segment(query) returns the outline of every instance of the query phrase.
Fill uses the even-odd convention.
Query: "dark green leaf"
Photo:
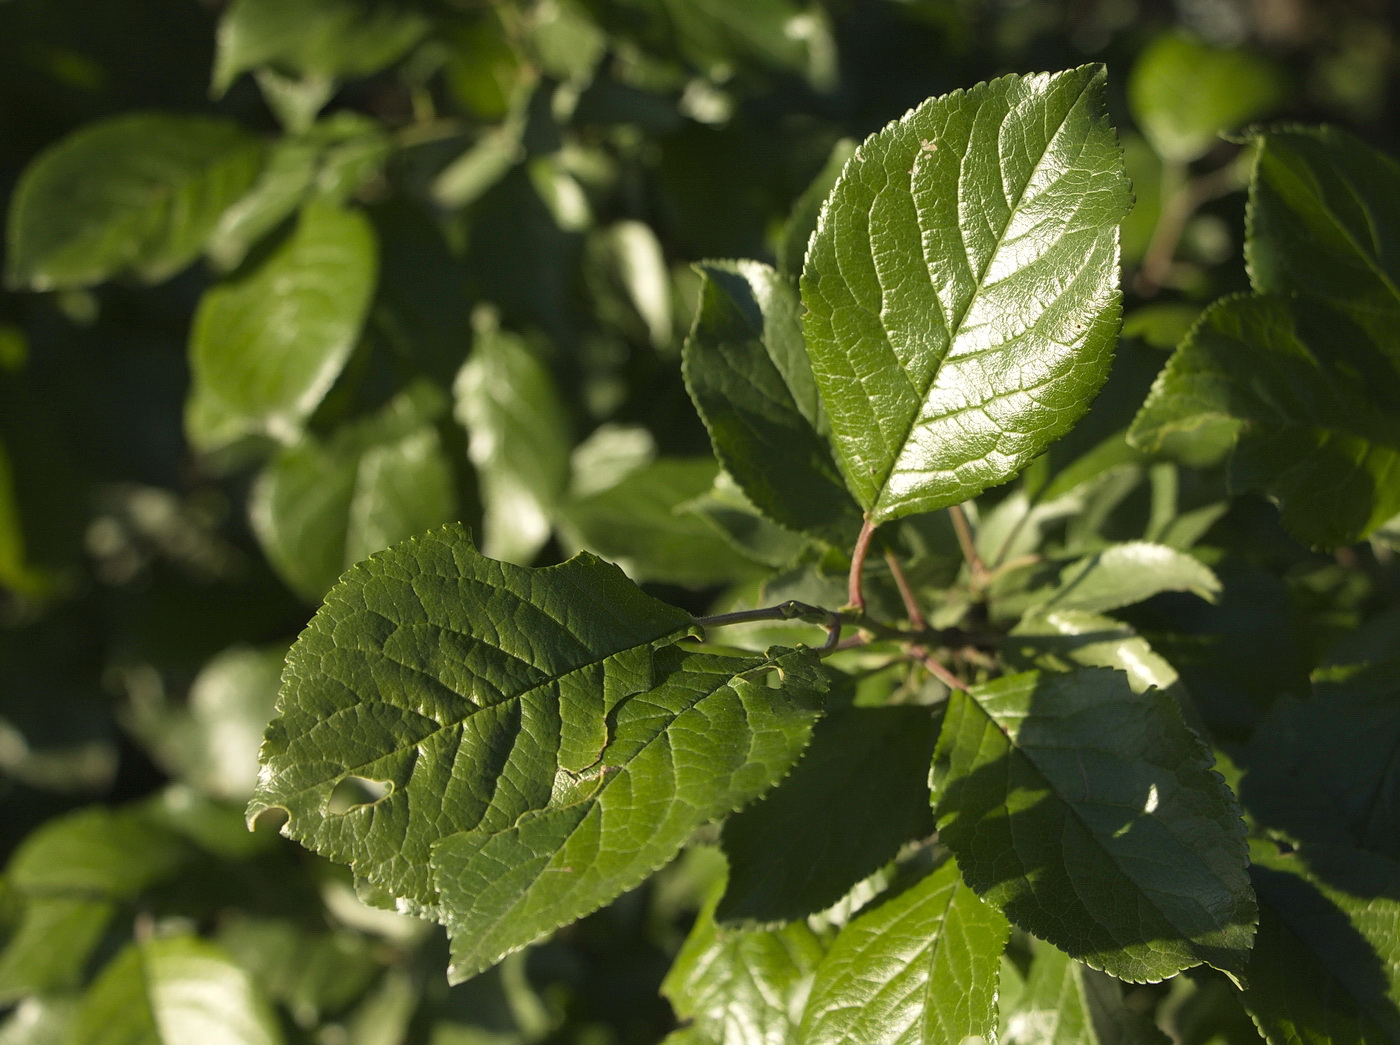
[[[707,425],[717,457],[753,503],[774,520],[797,531],[814,534],[836,544],[849,545],[860,526],[860,511],[848,494],[823,433],[826,425],[804,346],[799,319],[800,304],[795,283],[758,262],[707,262],[697,267],[704,277],[699,310],[684,349],[685,380],[698,410]]]
[[[479,477],[484,512],[482,550],[488,557],[528,564],[551,534],[553,513],[567,486],[572,442],[567,423],[568,415],[549,370],[520,337],[496,330],[480,332],[455,382],[456,418],[468,429],[470,457]]]
[[[1143,601],[1164,591],[1189,591],[1212,603],[1220,592],[1220,583],[1208,566],[1186,553],[1154,543],[1138,541],[1114,545],[1074,563],[1062,571],[1054,592],[1039,606],[1040,610],[1077,610],[1089,613],[1101,613]]]
[[[825,950],[825,943],[803,920],[770,930],[738,930],[720,926],[714,919],[715,893],[703,908],[661,987],[681,1020],[691,1021],[689,1031],[700,1041],[717,1045],[789,1045],[813,976]]]
[[[1239,435],[1229,466],[1233,490],[1264,489],[1280,502],[1285,525],[1304,541],[1330,547],[1363,537],[1400,511],[1400,402],[1395,361],[1400,355],[1373,341],[1355,319],[1320,303],[1266,295],[1227,297],[1210,308],[1169,361],[1131,428],[1130,439],[1141,448],[1155,450],[1176,433],[1223,425]]]
[[[308,437],[278,455],[261,474],[251,495],[249,509],[253,527],[270,561],[290,586],[310,602],[319,600],[348,566],[400,540],[451,520],[456,510],[453,475],[434,421],[447,410],[444,395],[429,385],[410,386],[378,415],[340,429],[329,441]]]
[[[1118,327],[1117,226],[1129,208],[1128,186],[1115,136],[1104,115],[1102,68],[1086,67],[1053,75],[1011,76],[927,102],[861,145],[829,199],[808,254],[801,284],[808,348],[849,487],[874,519],[881,521],[957,503],[1007,479],[1072,426],[1105,380]]]
[[[1033,958],[1028,979],[1015,1004],[1002,1012],[1002,1045],[1166,1045],[1169,1039],[1144,1016],[1129,1011],[1124,1003],[1121,983],[1078,962],[1051,945],[1032,940]]]
[[[186,415],[186,430],[196,447],[205,451],[219,450],[249,435],[263,435],[288,444],[294,441],[341,371],[359,337],[375,284],[376,263],[374,237],[369,223],[357,212],[313,203],[304,208],[294,232],[266,256],[207,291],[196,313],[191,338],[192,387]]]
[[[246,974],[218,948],[190,936],[172,936],[132,944],[111,962],[84,996],[74,1022],[71,1045],[187,1045],[198,1041],[224,1045],[280,1045],[283,1039],[277,1020]]]
[[[795,278],[801,274],[809,242],[816,229],[821,209],[840,175],[856,149],[856,141],[844,138],[834,145],[826,163],[793,206],[784,226],[777,249],[779,273]]]
[[[233,123],[218,119],[161,114],[120,117],[82,128],[45,152],[25,172],[12,202],[9,219],[7,281],[11,287],[44,290],[79,288],[127,275],[148,283],[164,281],[196,259],[221,216],[253,183],[263,162],[261,145]]]
[[[938,1045],[974,1040],[996,1041],[998,972],[1011,926],[996,909],[982,902],[963,882],[956,864],[950,859],[914,886],[866,911],[841,931],[817,970],[798,1040],[803,1045]]]
[[[264,771],[248,815],[276,806],[288,811],[285,833],[352,868],[413,908],[434,909],[454,937],[453,979],[464,979],[525,944],[606,902],[670,859],[694,828],[745,803],[784,775],[805,745],[826,681],[810,652],[736,658],[686,651],[672,644],[694,626],[690,615],[645,596],[615,568],[586,554],[549,569],[531,570],[482,558],[461,529],[449,527],[394,547],[349,571],[290,652],[280,709],[263,749]],[[380,794],[346,806],[334,804],[338,784],[379,784]]]
[[[754,506],[727,474],[720,471],[711,490],[681,505],[677,510],[693,513],[702,518],[745,558],[774,567],[787,566],[796,560],[809,543],[804,537],[774,523]]]
[[[430,24],[425,14],[404,1],[371,3],[364,0],[235,0],[221,16],[212,86],[215,94],[221,96],[241,73],[264,65],[319,81],[366,75],[393,63],[422,38]]]
[[[1279,100],[1284,86],[1272,65],[1253,51],[1215,48],[1183,34],[1174,32],[1161,34],[1139,55],[1128,82],[1128,96],[1135,120],[1160,157],[1179,164],[1197,159],[1218,143],[1220,132],[1232,130],[1267,113]]]
[[[1090,965],[1129,981],[1155,981],[1204,962],[1240,978],[1254,932],[1255,907],[1247,879],[1243,824],[1234,798],[1212,767],[1210,751],[1182,722],[1175,701],[1157,691],[1134,694],[1125,675],[1106,669],[1083,669],[1067,674],[1012,676],[952,694],[934,762],[932,781],[940,841],[957,855],[968,883],[1014,922]]]
[[[1260,927],[1249,968],[1250,986],[1241,999],[1270,1045],[1355,1045],[1400,1041],[1400,894],[1400,864],[1382,857],[1333,846],[1310,855],[1306,849],[1282,854],[1270,841],[1251,844],[1252,876],[1260,903]]]
[[[896,855],[901,845],[932,832],[926,781],[936,733],[934,714],[922,707],[851,708],[831,714],[815,728],[810,747],[791,774],[760,800],[728,819],[720,842],[730,865],[729,884],[716,916],[724,922],[779,923],[814,914],[834,904],[855,885]]]

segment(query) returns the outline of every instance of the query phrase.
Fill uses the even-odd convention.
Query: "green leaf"
[[[1142,541],[1114,545],[1077,561],[1062,572],[1054,592],[1040,605],[1039,610],[1076,610],[1097,614],[1134,604],[1166,591],[1189,591],[1212,603],[1222,589],[1212,570],[1193,556],[1165,546]]]
[[[349,570],[289,654],[279,715],[269,728],[258,790],[249,806],[250,819],[271,806],[288,811],[284,833],[353,869],[414,908],[434,911],[454,936],[453,980],[465,979],[510,952],[611,899],[669,859],[697,826],[743,804],[782,777],[799,754],[820,709],[826,679],[812,653],[776,651],[772,657],[719,657],[674,646],[694,626],[690,615],[647,597],[612,566],[585,554],[548,569],[530,570],[481,557],[460,528],[449,527],[396,546]],[[380,795],[347,806],[334,804],[338,784],[379,784]]]
[[[1250,964],[1250,987],[1240,998],[1270,1045],[1357,1045],[1400,1040],[1400,898],[1395,883],[1400,880],[1400,864],[1385,858],[1330,845],[1324,850],[1280,853],[1275,845],[1263,840],[1251,843],[1252,876],[1260,902],[1260,927]]]
[[[284,644],[265,648],[233,647],[218,654],[203,667],[189,689],[189,729],[183,736],[180,751],[187,779],[214,797],[243,802],[251,795],[258,772],[257,757],[265,727],[273,715],[286,648]]]
[[[268,254],[207,291],[196,312],[191,338],[192,388],[187,406],[186,428],[193,445],[206,452],[222,449],[247,436],[260,435],[291,444],[333,384],[358,340],[373,292],[377,266],[372,228],[359,212],[313,203],[304,208],[294,231]]]
[[[262,145],[230,121],[201,117],[155,114],[123,116],[81,128],[41,154],[23,174],[10,207],[6,283],[14,289],[59,290],[85,287],[122,276],[156,284],[179,272],[197,257],[224,211],[252,185],[262,165]]]
[[[456,418],[468,429],[470,457],[479,477],[484,513],[482,550],[488,557],[528,564],[550,536],[554,511],[567,486],[572,442],[567,424],[568,413],[548,369],[521,337],[502,331],[480,331],[460,372],[454,386]]]
[[[717,474],[712,489],[680,506],[676,510],[693,513],[702,518],[745,558],[774,567],[786,566],[794,562],[809,544],[806,538],[774,523],[751,503],[728,474],[722,471]]]
[[[445,396],[431,385],[412,385],[376,415],[340,429],[328,441],[309,436],[279,454],[261,474],[252,491],[249,506],[251,522],[267,556],[284,580],[308,601],[318,601],[348,566],[409,536],[449,521],[456,513],[455,479],[434,421],[446,411]]]
[[[1178,675],[1169,663],[1153,650],[1150,644],[1130,626],[1112,618],[1076,609],[1037,609],[1026,614],[1011,631],[1008,642],[999,651],[1000,658],[1014,671],[1044,670],[1066,672],[1078,667],[1106,667],[1124,672],[1133,691],[1141,694],[1152,687],[1167,692],[1178,685]]]
[[[18,923],[9,936],[0,955],[0,1004],[9,1004],[31,996],[48,994],[81,986],[88,962],[100,943],[116,911],[116,904],[105,899],[69,895],[41,896],[28,897],[23,903]]]
[[[580,546],[619,563],[634,579],[667,582],[696,587],[749,578],[764,571],[760,564],[740,553],[702,517],[686,509],[689,504],[711,490],[718,470],[714,458],[662,458],[634,470],[606,489],[575,497],[561,508],[561,520]]]
[[[375,3],[362,0],[235,0],[224,13],[219,24],[212,88],[215,96],[221,96],[241,73],[264,65],[318,81],[371,74],[399,59],[424,36],[430,26],[427,15],[405,2]]]
[[[1360,539],[1400,511],[1400,413],[1395,350],[1372,340],[1353,318],[1322,303],[1265,295],[1222,298],[1206,312],[1163,370],[1130,430],[1130,440],[1145,450],[1159,449],[1173,434],[1224,425],[1239,436],[1228,467],[1232,490],[1264,489],[1279,502],[1285,526],[1308,544],[1334,546]]]
[[[765,796],[726,821],[720,841],[730,866],[728,887],[716,913],[720,921],[770,924],[788,921],[822,911],[839,901],[851,888],[893,858],[903,844],[932,833],[926,781],[936,735],[934,714],[922,707],[849,708],[829,715],[815,728],[810,746],[792,773]]]
[[[1104,113],[1102,67],[1089,66],[1054,75],[1010,76],[926,102],[861,145],[828,201],[807,256],[801,284],[808,348],[848,486],[876,522],[956,504],[1010,477],[1073,425],[1106,378],[1119,321],[1117,225],[1128,211],[1129,191],[1115,137]]]
[[[1092,966],[1132,982],[1156,981],[1203,962],[1241,978],[1254,932],[1255,908],[1247,877],[1243,824],[1232,794],[1214,771],[1209,750],[1182,722],[1175,700],[1156,691],[1134,694],[1124,674],[1104,669],[1083,669],[1067,674],[1012,676],[952,694],[933,765],[932,784],[940,841],[957,856],[968,884],[1017,924]]]
[[[172,936],[132,944],[108,965],[82,1000],[73,1025],[72,1045],[185,1045],[196,1041],[218,1045],[278,1045],[284,1040],[275,1017],[246,974],[218,948],[190,936]]]
[[[825,942],[802,920],[770,930],[738,930],[720,926],[713,917],[717,891],[706,903],[662,984],[662,993],[670,1000],[679,1019],[691,1021],[688,1029],[699,1041],[719,1045],[788,1045],[795,1029],[814,973],[825,951]]]
[[[1169,32],[1158,35],[1136,60],[1128,82],[1128,97],[1134,118],[1159,156],[1174,163],[1186,163],[1201,157],[1219,142],[1221,132],[1235,129],[1268,113],[1281,99],[1284,84],[1272,64],[1250,50],[1214,48],[1182,33]]]
[[[1033,958],[1027,983],[1013,1006],[1002,1014],[1002,1045],[1166,1045],[1169,1040],[1148,1018],[1125,1007],[1121,983],[1078,962],[1051,945],[1032,939]]]
[[[866,911],[841,931],[818,968],[801,1026],[800,1045],[938,1045],[972,1039],[996,1040],[999,965],[1011,929],[1005,918],[965,886],[954,861],[948,860],[914,886]]]
[[[783,228],[776,250],[779,271],[783,276],[800,277],[809,242],[817,226],[822,206],[834,187],[841,173],[855,152],[857,142],[844,137],[836,142],[825,164],[794,204]]]
[[[860,527],[860,512],[847,492],[824,435],[826,424],[805,350],[798,315],[801,307],[795,284],[758,262],[706,262],[696,267],[703,277],[699,310],[684,349],[684,370],[688,389],[710,433],[716,456],[754,504],[772,519],[796,531],[810,533],[840,545],[850,545]]]
[[[0,1045],[71,1045],[71,1022],[77,1006],[74,999],[66,995],[47,995],[26,999],[8,1013],[0,1025]]]
[[[1345,310],[1374,338],[1375,350],[1389,361],[1391,382],[1400,366],[1400,346],[1394,327],[1400,319],[1400,263],[1386,245],[1400,241],[1400,164],[1335,127],[1272,129],[1251,138],[1258,151],[1250,192],[1245,251],[1252,283],[1256,291],[1320,299]]]
[[[49,820],[20,844],[7,866],[6,875],[10,882],[25,893],[36,895],[74,894],[91,897],[128,898],[175,875],[192,856],[190,847],[174,833],[156,823],[146,811],[136,807],[116,810],[92,806]]]

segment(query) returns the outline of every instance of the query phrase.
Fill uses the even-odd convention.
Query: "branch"
[[[862,584],[864,565],[877,524],[868,516],[866,516],[852,552],[852,558],[848,582],[848,606],[862,613],[865,608],[865,602]]]
[[[818,652],[828,652],[836,648],[844,622],[839,613],[792,600],[777,605],[694,618],[695,623],[703,628],[718,627],[750,622],[799,620],[804,622],[824,625],[827,630],[827,639]]]
[[[891,571],[892,577],[901,596],[911,628],[917,631],[927,630],[927,621],[917,601],[900,562],[893,552],[887,551],[884,557]]]
[[[951,689],[956,689],[966,691],[968,686],[930,653],[924,646],[915,644],[910,647],[911,654],[932,674]]]
[[[975,539],[965,512],[960,503],[948,508],[960,548],[969,567],[971,586],[975,592],[981,590],[987,579],[987,568],[976,548]]]

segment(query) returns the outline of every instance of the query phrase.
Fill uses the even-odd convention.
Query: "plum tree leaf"
[[[437,916],[453,935],[452,979],[465,979],[517,948],[602,905],[671,858],[697,826],[744,804],[785,774],[805,745],[822,705],[827,680],[813,652],[774,650],[770,656],[720,656],[677,646],[695,627],[689,614],[644,595],[616,568],[584,553],[555,567],[533,570],[484,558],[460,527],[448,527],[398,545],[349,570],[290,652],[277,719],[269,727],[258,788],[249,806],[250,819],[271,806],[287,810],[284,833],[342,863],[410,908]],[[377,784],[378,797],[336,805],[338,784]]]
[[[1091,966],[1133,982],[1156,981],[1203,962],[1242,978],[1254,931],[1256,911],[1248,880],[1243,821],[1204,744],[1184,725],[1175,701],[1157,691],[1135,694],[1123,673],[1088,667],[1066,674],[1011,676],[952,694],[933,764],[932,783],[940,841],[956,855],[968,884],[1017,924]]]
[[[294,230],[266,256],[242,268],[206,292],[196,312],[191,338],[192,387],[186,413],[186,429],[194,446],[207,452],[222,449],[245,437],[261,435],[290,445],[333,384],[360,336],[375,285],[377,262],[373,230],[359,212],[314,202],[305,207]]]
[[[84,127],[44,152],[24,173],[10,207],[6,282],[13,288],[57,290],[85,287],[116,277],[133,277],[145,283],[161,283],[197,258],[221,216],[254,183],[264,162],[260,142],[229,121],[205,117],[150,114],[122,116]]]
[[[1147,541],[1134,541],[1111,546],[1075,562],[1062,572],[1055,589],[1037,611],[1068,610],[1101,613],[1137,603],[1166,591],[1189,591],[1213,603],[1222,587],[1209,566],[1185,552]]]
[[[717,457],[755,505],[771,518],[789,528],[849,546],[860,526],[860,511],[848,493],[825,436],[826,423],[803,342],[796,283],[758,262],[707,262],[697,267],[703,277],[699,310],[684,349],[684,368],[688,389],[710,433]]]
[[[957,503],[1009,478],[1074,424],[1106,378],[1119,323],[1118,226],[1129,208],[1129,191],[1116,139],[1104,113],[1104,69],[1088,66],[1056,74],[1005,77],[926,102],[862,143],[830,195],[810,245],[801,281],[808,349],[848,488],[876,522]]]
[[[954,861],[950,859],[905,891],[865,911],[839,933],[817,970],[797,1041],[804,1045],[935,1045],[975,1038],[996,1041],[999,967],[1011,928],[1005,917],[965,885]]]

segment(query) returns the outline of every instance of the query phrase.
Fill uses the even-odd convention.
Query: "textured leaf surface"
[[[1272,843],[1261,841],[1251,844],[1252,874],[1261,905],[1260,931],[1250,962],[1250,988],[1241,998],[1270,1045],[1353,1045],[1400,1041],[1400,864],[1380,856],[1329,846],[1324,852],[1280,854]]]
[[[1027,614],[1010,632],[1013,641],[1002,647],[1001,656],[1009,668],[1019,671],[1040,670],[1068,672],[1076,667],[1107,667],[1124,672],[1133,690],[1140,693],[1152,688],[1166,691],[1179,683],[1177,672],[1130,626],[1112,618],[1079,610],[1037,610]]]
[[[77,288],[128,275],[151,284],[172,276],[196,258],[221,214],[251,186],[262,164],[262,146],[233,123],[217,119],[160,114],[119,117],[82,128],[42,154],[24,173],[11,205],[6,282],[12,287],[45,290]]]
[[[454,935],[453,977],[461,980],[552,929],[603,904],[669,859],[695,827],[750,800],[784,774],[803,748],[821,704],[826,678],[809,652],[740,658],[690,652],[672,644],[692,628],[690,615],[645,596],[615,568],[584,554],[556,567],[532,571],[482,557],[461,529],[450,527],[396,546],[347,572],[289,655],[279,712],[263,749],[264,769],[248,815],[276,805],[288,811],[285,833],[352,868],[411,907],[433,910]],[[338,784],[351,778],[383,783],[383,797],[334,812],[330,802]]]
[[[568,415],[548,369],[519,337],[494,330],[478,337],[455,382],[456,417],[468,430],[470,456],[479,476],[484,511],[482,551],[489,557],[527,564],[551,534],[553,511],[567,484],[572,441],[566,426]]]
[[[283,1039],[277,1020],[244,971],[218,948],[191,937],[175,936],[132,944],[108,965],[84,997],[75,1018],[71,1040],[74,1045],[184,1045],[196,1042],[212,1045],[278,1045]]]
[[[952,695],[934,761],[932,781],[940,841],[955,853],[968,883],[1016,923],[1092,966],[1129,981],[1155,981],[1204,962],[1240,977],[1254,932],[1255,908],[1247,877],[1243,826],[1238,808],[1200,740],[1184,726],[1174,700],[1156,691],[1135,695],[1123,674],[1105,669],[1084,669],[1065,675],[1016,675]]]
[[[877,522],[957,503],[1008,478],[1070,428],[1105,380],[1118,327],[1117,226],[1129,209],[1128,187],[1115,137],[1104,114],[1102,68],[1086,67],[1054,75],[1010,76],[929,101],[863,143],[832,192],[811,244],[801,280],[808,349],[849,488]]]
[[[966,887],[954,862],[950,859],[915,885],[864,913],[840,932],[818,969],[797,1040],[803,1045],[934,1045],[974,1038],[996,1041],[999,965],[1011,929],[1005,918]]]
[[[1279,501],[1285,525],[1307,543],[1330,546],[1357,540],[1400,512],[1400,390],[1400,351],[1382,349],[1350,315],[1316,302],[1265,295],[1229,297],[1211,307],[1169,361],[1132,426],[1130,439],[1144,449],[1157,449],[1175,434],[1218,424],[1232,427],[1240,437],[1230,460],[1230,484],[1236,490],[1265,489]]]
[[[802,920],[771,930],[742,930],[725,928],[715,923],[713,895],[701,912],[661,986],[679,1018],[690,1021],[690,1030],[701,1041],[722,1045],[789,1045],[814,973],[826,949],[825,941]]]
[[[730,865],[728,887],[717,913],[722,921],[765,923],[784,922],[823,911],[894,856],[904,843],[932,833],[926,782],[936,734],[936,720],[927,708],[915,707],[850,708],[830,714],[815,728],[810,746],[793,772],[767,795],[725,821],[721,844]]]
[[[1137,60],[1128,83],[1128,95],[1134,118],[1159,157],[1178,163],[1187,163],[1203,155],[1219,142],[1219,135],[1265,115],[1280,98],[1283,84],[1274,68],[1260,56],[1248,51],[1212,47],[1184,34],[1171,32],[1158,35]]]
[[[1168,1039],[1147,1017],[1129,1011],[1124,1002],[1121,984],[1110,977],[1081,964],[1051,945],[1032,939],[1032,966],[1023,990],[1002,1017],[1002,1045],[1167,1045]]]
[[[1042,605],[1045,610],[1076,610],[1092,613],[1101,613],[1137,603],[1166,591],[1189,591],[1213,603],[1220,591],[1220,583],[1211,569],[1199,560],[1181,551],[1149,542],[1129,542],[1111,546],[1071,565],[1062,572],[1056,589]]]
[[[257,264],[239,271],[206,292],[197,311],[191,337],[192,387],[185,424],[192,442],[201,450],[218,450],[248,435],[264,435],[290,444],[337,378],[359,336],[375,284],[376,260],[373,232],[365,218],[356,212],[313,203],[307,206],[290,236]]]
[[[717,457],[753,503],[771,518],[795,530],[814,534],[847,546],[860,528],[860,512],[847,491],[824,434],[826,423],[808,361],[798,315],[801,307],[795,283],[758,262],[708,262],[698,267],[703,277],[699,310],[684,349],[684,369],[689,392],[707,426]]]

